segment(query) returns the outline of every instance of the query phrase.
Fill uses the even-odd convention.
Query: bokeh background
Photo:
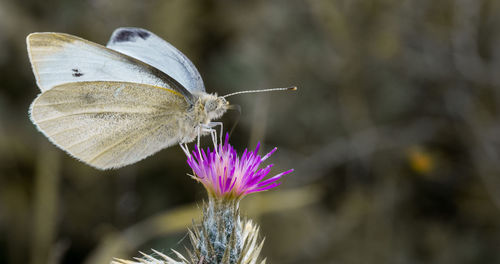
[[[241,211],[259,223],[266,238],[263,254],[273,263],[500,263],[500,0],[277,0],[273,1],[185,0],[142,1],[126,0],[0,0],[0,263],[60,264],[75,263],[109,263],[111,257],[130,258],[153,248],[167,253],[170,248],[182,251],[187,242],[185,229],[200,217],[199,209],[205,191],[185,174],[190,172],[180,147],[172,147],[136,164],[114,171],[98,171],[75,160],[52,145],[31,123],[27,114],[30,103],[39,94],[27,56],[25,38],[32,31],[50,31],[70,33],[104,45],[114,29],[121,26],[143,27],[166,39],[189,57],[201,72],[208,91],[223,94],[244,90],[298,85],[298,92],[245,95],[232,98],[232,102],[241,105],[242,113],[228,112],[222,119],[227,129],[239,121],[230,140],[240,151],[262,141],[264,152],[276,146],[280,149],[270,160],[276,165],[273,174],[292,167],[296,169],[276,190],[246,197]]]

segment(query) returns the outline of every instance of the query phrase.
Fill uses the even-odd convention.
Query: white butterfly
[[[32,33],[27,38],[28,53],[37,83],[42,93],[35,99],[30,108],[30,117],[39,130],[56,145],[78,159],[94,167],[101,169],[118,168],[141,160],[164,148],[177,143],[184,144],[192,141],[198,136],[211,132],[214,138],[213,126],[222,124],[211,120],[221,117],[230,106],[225,99],[214,94],[207,94],[200,74],[190,60],[173,46],[147,30],[136,28],[119,28],[114,31],[106,47],[71,35],[60,33]]]

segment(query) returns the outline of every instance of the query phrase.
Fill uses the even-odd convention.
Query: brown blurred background
[[[241,119],[232,136],[232,142],[240,151],[261,141],[266,152],[276,145],[280,150],[269,160],[276,165],[273,174],[292,167],[295,171],[275,190],[246,198],[242,211],[261,225],[266,239],[264,254],[271,263],[500,263],[500,0],[278,0],[274,1],[184,0],[143,1],[123,0],[0,0],[0,263],[87,263],[108,263],[111,257],[129,258],[152,248],[165,252],[172,248],[182,251],[188,240],[185,235],[192,219],[199,219],[199,207],[205,191],[185,174],[190,172],[180,147],[172,147],[134,165],[111,171],[98,171],[75,160],[52,145],[31,123],[27,114],[30,103],[39,93],[27,57],[25,38],[30,32],[43,31],[66,32],[104,45],[114,29],[121,26],[143,27],[164,38],[185,53],[200,70],[208,91],[223,94],[243,90],[298,85],[298,92],[243,95],[230,100],[242,107]],[[238,119],[237,112],[228,112],[222,120],[229,129]]]

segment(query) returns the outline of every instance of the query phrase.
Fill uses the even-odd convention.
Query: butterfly
[[[200,136],[214,131],[214,127],[223,123],[211,121],[222,116],[231,107],[224,97],[206,93],[201,76],[191,61],[175,47],[149,31],[138,28],[118,28],[113,33],[109,41],[105,47],[78,37],[62,33],[33,33],[27,36],[27,47],[30,60],[37,84],[41,91],[30,107],[29,114],[32,121],[41,132],[54,144],[76,158],[98,169],[118,168],[134,163],[176,143],[185,144]]]
[[[27,45],[28,53],[37,84],[41,92],[31,105],[29,112],[30,118],[37,128],[54,144],[76,158],[98,169],[119,168],[139,161],[171,145],[179,144],[185,153],[189,153],[186,144],[203,135],[210,134],[215,146],[217,139],[215,127],[220,126],[222,136],[222,123],[211,121],[221,117],[227,110],[238,108],[230,104],[225,98],[236,94],[297,89],[296,87],[280,88],[236,92],[223,96],[207,93],[202,79],[198,71],[191,61],[175,47],[151,32],[140,28],[118,28],[113,33],[106,47],[72,35],[61,33],[33,33],[27,36]]]

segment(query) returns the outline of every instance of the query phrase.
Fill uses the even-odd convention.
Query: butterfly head
[[[204,93],[198,96],[199,99],[197,104],[199,105],[201,111],[202,108],[204,112],[207,119],[210,120],[216,119],[220,117],[227,111],[229,107],[229,103],[225,98],[217,96],[216,94],[210,94]]]
[[[209,119],[215,119],[220,117],[227,111],[229,104],[229,103],[225,98],[216,96],[217,95],[210,95],[204,103],[204,108],[206,112]]]

